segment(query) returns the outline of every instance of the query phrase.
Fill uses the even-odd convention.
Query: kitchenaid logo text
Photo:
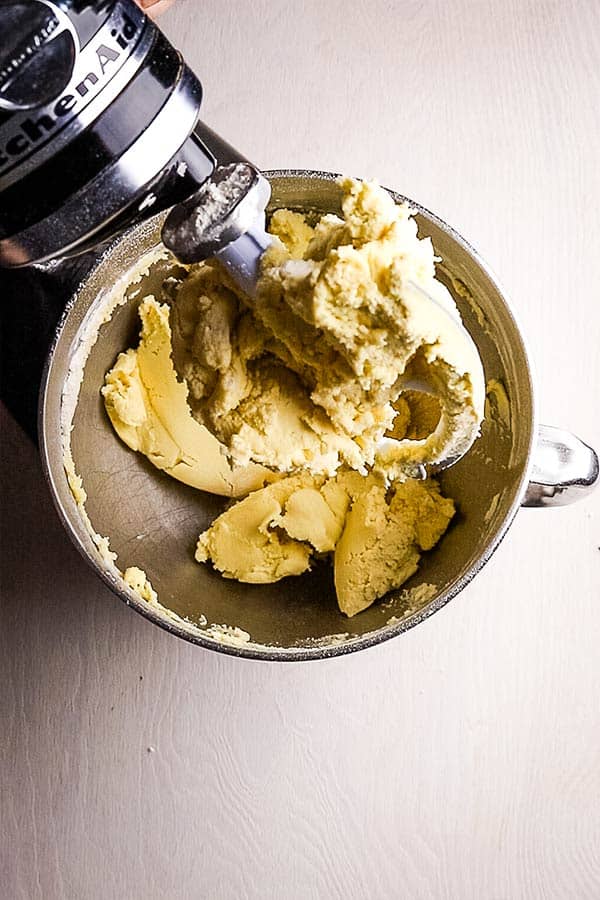
[[[29,115],[12,116],[0,131],[0,176],[26,155],[30,154],[44,144],[98,94],[130,54],[137,41],[140,31],[139,23],[134,22],[126,13],[122,13],[118,27],[111,26],[106,33],[103,28],[100,43],[88,44],[81,53],[68,88],[59,98],[41,110],[29,111]]]

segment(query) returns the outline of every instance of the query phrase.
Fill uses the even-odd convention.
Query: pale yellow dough
[[[210,561],[226,577],[252,583],[268,583],[306,571],[317,553],[333,552],[335,586],[340,610],[350,617],[360,612],[389,591],[399,587],[417,570],[421,552],[432,548],[446,530],[455,510],[453,501],[441,496],[437,482],[408,480],[387,488],[383,479],[375,475],[365,477],[345,470],[332,479],[320,479],[304,474],[288,477],[253,493],[220,515],[199,538],[196,555],[198,562]]]
[[[102,390],[107,411],[118,434],[129,447],[145,454],[155,466],[195,488],[241,499],[220,515],[198,539],[196,561],[210,563],[226,577],[250,583],[268,583],[307,571],[316,558],[331,556],[339,607],[352,617],[389,591],[398,588],[417,570],[421,553],[435,546],[455,513],[454,502],[442,496],[436,481],[410,478],[413,465],[479,426],[483,405],[483,382],[478,358],[462,342],[453,325],[459,317],[451,297],[435,279],[433,250],[428,240],[417,240],[415,224],[406,206],[396,206],[378,186],[344,180],[343,219],[327,215],[313,229],[300,214],[281,209],[273,215],[269,229],[280,239],[266,256],[258,298],[250,306],[215,262],[193,266],[168,304],[147,296],[140,305],[142,327],[139,346],[120,355]],[[403,370],[414,380],[427,376],[437,387],[438,399],[397,386]],[[132,567],[125,572],[127,583],[150,601],[156,595],[141,570]],[[381,445],[381,437],[393,422],[395,444]]]
[[[462,327],[454,300],[435,276],[434,254],[430,239],[419,240],[415,220],[406,205],[396,205],[388,193],[374,183],[342,179],[342,218],[327,214],[312,230],[300,215],[284,211],[275,215],[272,229],[281,239],[265,252],[256,298],[245,297],[211,265],[195,270],[179,289],[171,313],[174,367],[188,384],[192,415],[220,439],[237,465],[257,462],[281,472],[308,471],[332,476],[342,464],[364,473],[373,466],[389,481],[415,474],[420,464],[437,462],[465,451],[477,434],[483,415],[485,387],[481,363],[475,346]],[[441,415],[433,433],[419,440],[382,441],[395,417],[394,403],[413,382],[424,383],[440,399]]]
[[[387,493],[379,481],[374,483],[373,475],[368,477],[367,484],[360,487],[346,520],[342,536],[336,547],[334,558],[335,586],[340,609],[349,616],[355,615],[391,590],[398,588],[417,571],[421,552],[432,549],[446,530],[455,512],[453,500],[441,496],[436,481],[408,480],[396,483]]]
[[[300,574],[308,569],[313,552],[332,552],[340,536],[348,503],[348,496],[344,489],[334,483],[324,483],[306,474],[291,476],[252,493],[219,516],[199,538],[196,554],[197,561],[204,562],[210,560],[224,576],[251,583],[270,583],[287,576]]]
[[[144,600],[155,605],[158,600],[157,594],[143,569],[133,566],[127,568],[123,574],[124,581]]]
[[[187,401],[187,387],[177,379],[171,359],[171,339],[168,306],[159,303],[151,296],[143,299],[139,309],[142,326],[139,347],[120,354],[113,368],[107,373],[102,391],[106,408],[114,428],[121,438],[131,449],[141,452],[158,468],[180,481],[202,490],[226,496],[242,496],[274,479],[273,473],[263,467],[253,464],[241,467],[230,464],[224,449],[210,432],[192,418]]]

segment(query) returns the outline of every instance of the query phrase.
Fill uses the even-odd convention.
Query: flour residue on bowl
[[[385,604],[389,607],[394,606],[399,606],[402,610],[401,615],[393,615],[387,620],[386,624],[390,626],[397,625],[421,610],[424,606],[434,598],[438,592],[437,585],[430,583],[423,583],[411,588],[405,588],[396,594],[395,599]]]
[[[511,410],[510,403],[505,386],[502,380],[495,378],[490,378],[486,384],[486,418],[502,428],[509,430],[511,426]]]
[[[93,527],[86,509],[87,495],[81,477],[77,474],[71,452],[70,445],[63,450],[63,463],[69,486],[81,517],[92,540],[101,558],[107,566],[115,568],[114,563],[117,558],[117,554],[110,550],[110,541],[108,537],[99,534]]]

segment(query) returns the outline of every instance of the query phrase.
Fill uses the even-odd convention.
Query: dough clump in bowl
[[[306,571],[318,559],[331,558],[339,608],[351,617],[416,573],[422,552],[431,549],[445,532],[456,510],[453,500],[442,496],[437,481],[413,478],[421,461],[440,452],[450,433],[478,429],[483,410],[483,376],[478,356],[460,355],[454,325],[460,318],[452,297],[435,278],[435,260],[430,239],[419,239],[411,211],[376,185],[344,179],[343,217],[325,215],[314,226],[301,213],[278,209],[269,223],[277,242],[265,254],[257,297],[244,296],[215,261],[190,266],[181,282],[166,284],[161,298],[146,297],[139,306],[142,328],[139,346],[121,354],[102,388],[106,407],[117,434],[133,449],[145,454],[160,469],[194,487],[237,499],[198,537],[196,561],[211,564],[226,577],[251,583],[270,582]],[[401,381],[421,377],[425,371],[437,387],[438,399],[416,393]],[[392,449],[381,450],[384,435],[393,433]]]

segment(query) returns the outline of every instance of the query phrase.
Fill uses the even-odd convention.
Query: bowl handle
[[[521,506],[530,507],[559,506],[569,504],[582,498],[596,485],[599,475],[599,462],[597,453],[573,434],[558,428],[542,425],[538,429],[537,441],[533,453],[533,463],[530,475],[530,480]]]

